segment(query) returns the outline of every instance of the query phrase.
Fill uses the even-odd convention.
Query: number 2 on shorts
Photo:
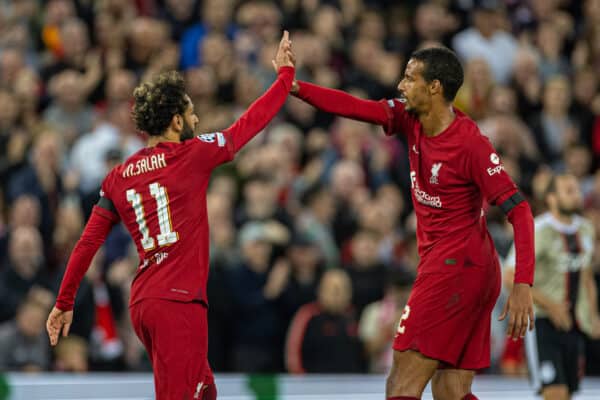
[[[397,330],[398,334],[402,334],[405,332],[406,326],[402,326],[403,321],[404,321],[409,318],[410,312],[410,306],[408,305],[407,304],[404,308],[398,324],[398,328]]]

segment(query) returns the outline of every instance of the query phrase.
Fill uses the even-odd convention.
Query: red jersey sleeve
[[[96,212],[101,215],[108,219],[114,223],[118,222],[120,218],[114,205],[112,198],[112,184],[114,177],[114,168],[105,178],[102,183],[100,193],[100,198],[97,204],[98,206]]]
[[[194,157],[204,166],[210,170],[221,164],[231,161],[235,154],[233,147],[233,142],[230,134],[227,130],[222,132],[216,132],[200,134],[193,139]]]
[[[385,134],[389,136],[400,133],[407,136],[413,133],[417,119],[405,109],[405,102],[401,99],[390,99],[388,100],[382,100],[379,102],[383,107],[386,112],[387,117],[386,124],[383,125]]]
[[[96,205],[84,230],[81,237],[75,246],[68,262],[56,302],[56,307],[63,311],[69,311],[73,309],[76,294],[82,279],[88,269],[93,258],[97,251],[104,242],[116,220],[107,218],[107,214],[102,207]]]
[[[476,184],[479,187],[485,198],[491,204],[495,204],[499,196],[508,191],[515,190],[516,186],[506,171],[498,155],[487,137],[477,133],[474,138],[467,140],[467,145],[469,149],[467,154],[466,173]]]
[[[285,66],[279,69],[278,78],[263,95],[253,102],[245,113],[229,127],[225,131],[227,135],[231,138],[233,152],[235,153],[241,149],[244,145],[265,128],[265,127],[277,114],[285,102],[290,91],[295,74],[295,70],[293,67]]]
[[[378,101],[361,99],[342,91],[323,87],[299,80],[299,90],[296,96],[304,101],[325,112],[349,118],[380,125],[384,128],[386,135],[393,135],[399,133],[407,135],[412,133],[416,119],[405,110],[404,102],[400,99],[382,100]]]
[[[531,209],[527,201],[521,201],[509,211],[507,215],[509,222],[513,225],[514,233],[514,249],[509,256],[513,260],[511,261],[515,268],[514,283],[525,283],[532,286],[534,281],[535,263],[536,254],[535,253],[536,245],[535,247],[534,221]],[[505,193],[498,197],[496,202],[498,206],[506,201],[518,191],[512,190]]]
[[[310,82],[299,81],[299,91],[295,95],[304,101],[325,112],[353,119],[385,126],[388,122],[390,116],[378,101],[366,100],[351,95],[343,91],[324,87],[309,83]]]
[[[285,66],[279,69],[278,78],[264,94],[252,103],[246,112],[228,128],[221,132],[208,133],[197,136],[193,144],[195,151],[194,156],[205,166],[210,170],[221,164],[232,160],[237,152],[249,141],[260,132],[272,120],[282,107],[290,91],[295,72],[294,68]]]
[[[345,92],[338,90],[326,88],[303,81],[299,81],[299,90],[296,96],[317,108],[323,111],[341,116],[366,122],[377,124],[382,126],[386,135],[393,135],[399,133],[406,135],[410,135],[413,131],[417,119],[406,111],[404,103],[401,99],[394,99],[377,101],[360,99]]]
[[[113,177],[113,169],[105,178],[101,186],[100,197],[98,203],[94,207],[90,217],[79,240],[75,246],[69,259],[62,281],[58,296],[55,304],[57,308],[63,311],[69,311],[73,309],[76,293],[83,278],[88,269],[91,262],[98,249],[101,247],[112,228],[120,219],[118,214],[111,199],[111,188]]]

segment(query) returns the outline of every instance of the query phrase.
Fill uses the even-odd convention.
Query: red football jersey
[[[384,128],[387,135],[401,133],[407,137],[409,155],[412,196],[417,218],[417,233],[419,252],[421,258],[420,273],[436,266],[458,264],[464,262],[479,264],[489,263],[489,256],[495,256],[494,244],[488,234],[482,206],[485,199],[491,203],[504,193],[515,190],[516,186],[506,172],[496,152],[487,138],[481,134],[475,122],[455,108],[456,118],[446,130],[434,137],[427,137],[422,131],[421,125],[417,118],[405,110],[404,103],[398,99],[381,101],[387,112],[388,122]]]
[[[206,283],[208,274],[209,238],[206,204],[206,192],[212,170],[217,166],[232,159],[234,154],[228,131],[200,135],[183,143],[161,142],[157,146],[141,149],[109,173],[102,184],[102,197],[111,201],[134,241],[138,251],[140,262],[132,286],[130,305],[144,298],[161,298],[185,301],[196,299],[206,301]]]
[[[70,257],[56,302],[56,307],[64,311],[72,310],[77,289],[94,255],[105,239],[114,223],[121,219],[134,239],[140,258],[140,263],[132,286],[131,305],[144,298],[160,298],[187,301],[198,299],[206,302],[206,285],[208,274],[209,243],[207,214],[205,197],[211,171],[221,163],[231,160],[240,149],[267,125],[284,103],[291,87],[294,76],[294,67],[284,66],[279,69],[278,78],[264,94],[252,104],[244,114],[228,128],[222,132],[203,134],[182,143],[162,142],[153,147],[142,149],[110,172],[102,184],[101,197]]]

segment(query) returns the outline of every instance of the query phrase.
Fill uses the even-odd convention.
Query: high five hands
[[[292,51],[291,48],[292,43],[289,39],[289,31],[284,31],[282,38],[280,42],[278,50],[274,60],[271,61],[277,73],[281,67],[287,66],[294,67],[295,65],[295,56]]]
[[[271,61],[276,72],[279,72],[279,69],[284,66],[288,66],[295,67],[296,61],[295,55],[291,48],[292,43],[289,37],[289,31],[284,31],[282,38],[280,42],[278,50],[274,60]],[[291,92],[296,94],[299,88],[297,81],[294,79]]]

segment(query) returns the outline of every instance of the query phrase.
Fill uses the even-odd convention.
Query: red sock
[[[420,400],[420,399],[416,397],[400,396],[398,397],[388,397],[387,400]]]
[[[478,400],[478,398],[474,395],[471,393],[470,393],[466,395],[461,399],[464,400]]]

